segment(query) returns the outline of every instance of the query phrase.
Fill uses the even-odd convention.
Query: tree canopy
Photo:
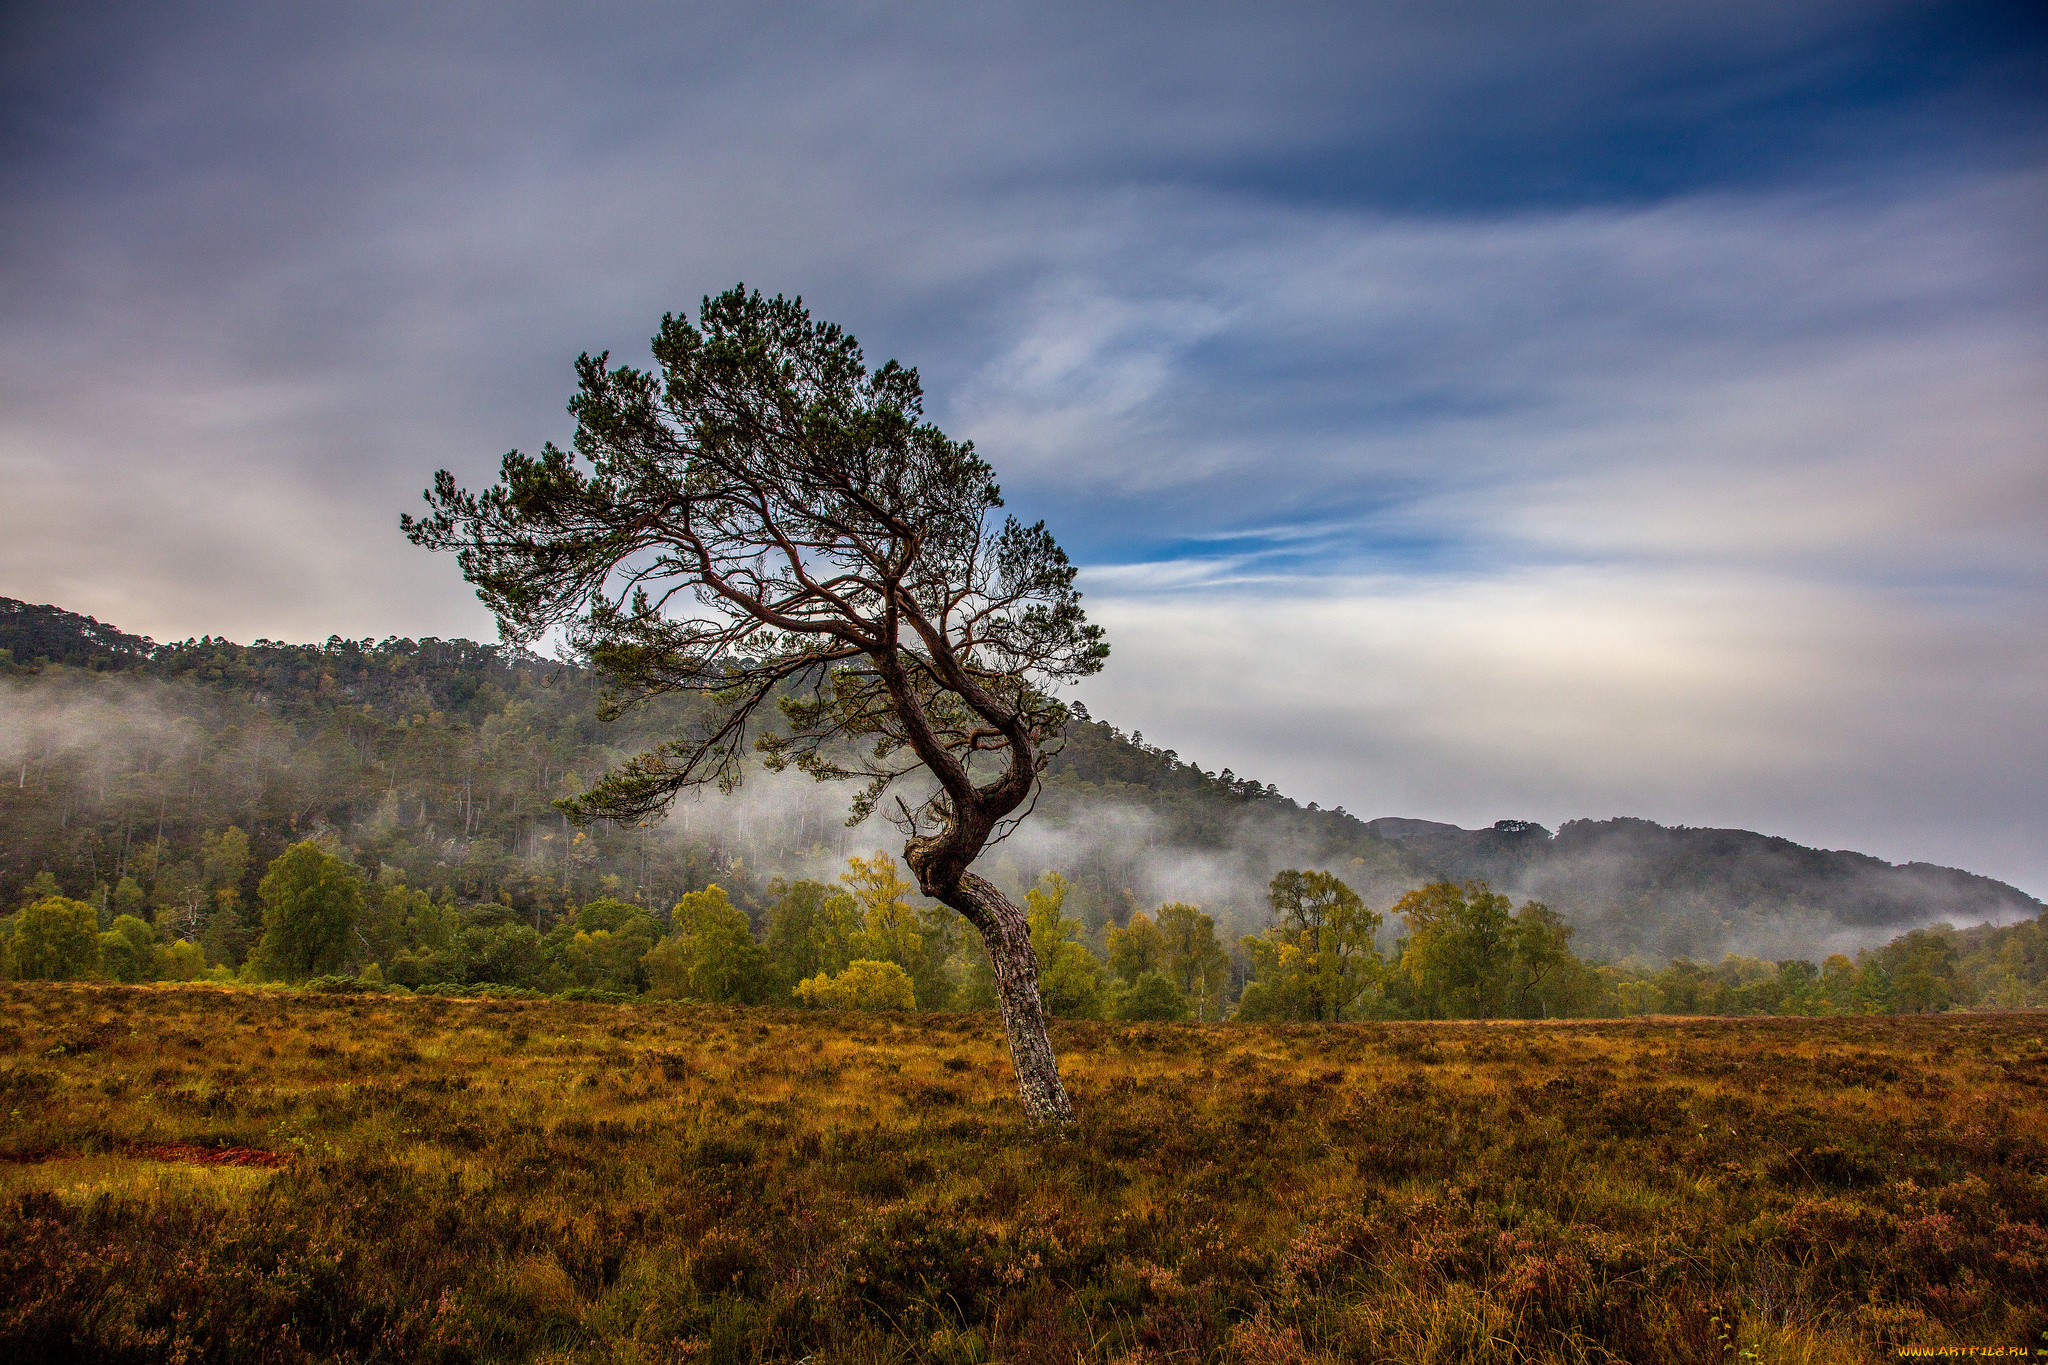
[[[96,913],[90,904],[52,894],[34,902],[20,913],[11,938],[12,971],[17,978],[61,980],[88,975],[100,966],[101,945],[97,933]]]
[[[1257,978],[1246,990],[1239,1012],[1250,1018],[1299,1018],[1333,1021],[1345,1019],[1378,980],[1382,964],[1374,940],[1383,917],[1368,908],[1355,890],[1334,875],[1319,871],[1286,870],[1276,875],[1269,886],[1269,900],[1277,920],[1264,936],[1243,940]]]
[[[286,979],[297,980],[331,971],[346,959],[363,900],[361,882],[340,858],[311,839],[295,845],[271,864],[258,889],[264,908],[264,933],[257,954],[269,970]]]
[[[429,516],[402,524],[416,544],[452,551],[511,641],[531,641],[555,628],[608,679],[604,715],[680,690],[710,699],[686,732],[628,761],[561,806],[580,818],[644,819],[697,783],[737,784],[749,738],[773,767],[792,765],[821,779],[860,778],[852,816],[863,819],[907,776],[924,779],[893,806],[920,889],[966,916],[987,940],[1026,1105],[1041,1118],[1071,1117],[1046,1034],[1024,914],[968,866],[1024,809],[1069,712],[1050,689],[1099,670],[1108,648],[1080,608],[1073,567],[1043,525],[994,518],[1003,502],[990,465],[924,419],[918,373],[891,361],[870,372],[855,340],[792,300],[737,288],[703,302],[698,323],[667,314],[651,344],[659,374],[580,356],[573,449],[507,454],[499,483],[479,494],[463,490],[442,470],[428,494]]]

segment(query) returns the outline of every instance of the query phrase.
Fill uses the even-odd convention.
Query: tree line
[[[254,939],[239,957],[133,893],[97,904],[66,895],[49,872],[39,875],[18,912],[0,919],[0,969],[12,978],[311,983],[338,989],[567,992],[586,998],[641,998],[866,1010],[988,1010],[997,1000],[988,954],[954,911],[919,899],[888,853],[851,857],[836,883],[774,880],[753,915],[714,881],[659,911],[608,894],[592,897],[543,930],[506,902],[468,902],[410,885],[394,863],[366,870],[330,840],[303,840],[270,861],[257,880]],[[1093,932],[1070,912],[1075,884],[1048,870],[1024,895],[1045,1007],[1053,1017],[1134,1021],[1209,1020],[1335,1022],[1378,1019],[1870,1014],[2039,1004],[2048,970],[2048,926],[2037,920],[1996,930],[1916,930],[1856,957],[1768,962],[1732,956],[1711,966],[1680,959],[1660,968],[1583,961],[1570,950],[1571,928],[1546,904],[1512,901],[1481,883],[1436,883],[1404,894],[1383,917],[1337,875],[1291,868],[1271,879],[1267,928],[1229,943],[1199,906],[1170,901]],[[233,827],[207,838],[201,874],[231,892],[247,864],[248,837]]]

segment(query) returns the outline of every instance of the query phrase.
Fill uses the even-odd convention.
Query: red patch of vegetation
[[[212,1166],[254,1167],[274,1169],[288,1165],[290,1158],[278,1153],[243,1146],[212,1148],[191,1144],[159,1144],[130,1148],[129,1154],[138,1158],[166,1162]]]
[[[275,1152],[244,1146],[210,1147],[193,1143],[137,1144],[119,1146],[118,1154],[130,1158],[168,1163],[277,1169],[289,1165],[290,1157]],[[44,1149],[2,1154],[0,1159],[13,1164],[40,1164],[55,1161],[84,1159],[87,1153]]]

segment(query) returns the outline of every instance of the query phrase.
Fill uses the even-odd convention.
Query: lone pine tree
[[[772,769],[793,765],[819,779],[861,779],[851,818],[864,819],[888,799],[921,891],[960,913],[987,942],[1023,1104],[1035,1118],[1066,1122],[1072,1115],[1047,1034],[1026,914],[969,867],[1020,820],[1069,711],[1048,689],[1099,671],[1109,648],[1081,609],[1070,562],[1043,526],[994,517],[1002,502],[990,465],[924,419],[918,374],[891,361],[870,373],[856,341],[791,300],[736,288],[703,302],[698,321],[666,315],[651,345],[659,374],[579,356],[574,449],[507,454],[496,485],[473,494],[438,472],[425,519],[401,519],[415,544],[451,551],[510,641],[529,641],[555,629],[606,678],[605,718],[664,692],[700,694],[690,730],[629,761],[562,806],[575,818],[645,819],[694,784],[737,785],[750,738]]]

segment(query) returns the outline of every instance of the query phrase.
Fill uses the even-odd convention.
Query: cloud
[[[1087,520],[1090,505],[1124,528],[1143,501],[1161,506],[1161,541],[1349,510],[1387,534],[1412,521],[1429,541],[1509,537],[1575,553],[1629,547],[1628,521],[1600,503],[1639,500],[1653,483],[1697,509],[1701,483],[1859,476],[1873,487],[1862,499],[1926,508],[1920,483],[2002,507],[2008,538],[2024,538],[2041,505],[2036,450],[2048,396],[2039,378],[2048,290],[2029,286],[2032,238],[2018,226],[2047,203],[2039,174],[1982,182],[1917,185],[1888,201],[1820,204],[1803,195],[1676,202],[1651,209],[1532,214],[1481,222],[1250,211],[1238,204],[1184,198],[1154,206],[1172,250],[1134,239],[1103,255],[1092,284],[1032,300],[1021,346],[1030,353],[1097,357],[1115,403],[1090,390],[1086,365],[1051,388],[1028,382],[1041,369],[1016,352],[994,357],[954,404],[957,423]],[[1894,528],[1847,524],[1787,528],[1780,544]],[[1708,537],[1759,520],[1754,507],[1688,521]],[[1105,319],[1160,317],[1150,332]]]
[[[2030,814],[2048,798],[2048,696],[2037,681],[2048,658],[2047,327],[2026,229],[2044,185],[2033,172],[1850,200],[1795,194],[1453,223],[1328,215],[1244,221],[1222,208],[1190,212],[1192,251],[1101,274],[1100,287],[1163,292],[1162,273],[1213,304],[1228,356],[1172,336],[1152,338],[1151,396],[1116,413],[1077,402],[1085,420],[964,405],[984,449],[1045,450],[1046,483],[1074,485],[1054,525],[1080,521],[1098,555],[1083,580],[1117,650],[1109,672],[1083,692],[1098,713],[1326,804],[1459,821],[1642,814],[1671,823],[1752,826],[1811,842],[1968,867],[2040,891],[2048,870]],[[1095,346],[1110,307],[1087,304],[1078,335]],[[1280,379],[1247,389],[1259,353]]]
[[[1359,808],[1459,819],[1621,813],[1746,825],[1975,867],[2041,889],[2038,693],[2048,502],[2048,276],[2036,26],[1970,5],[1596,6],[1565,16],[1485,4],[1449,17],[1393,5],[1274,15],[1218,5],[1157,10],[701,6],[611,10],[605,22],[431,5],[380,15],[54,10],[8,21],[0,79],[0,587],[162,637],[490,634],[454,567],[403,545],[393,524],[437,466],[481,482],[505,449],[566,438],[570,357],[585,347],[637,359],[658,315],[738,279],[792,293],[925,373],[933,414],[992,458],[1020,515],[1045,518],[1082,563],[1118,653],[1090,700],[1178,749]]]
[[[1811,844],[1966,867],[2038,892],[2048,878],[2032,816],[2048,796],[2048,612],[1968,620],[1880,596],[1753,573],[1716,579],[1558,567],[1461,581],[1389,578],[1303,582],[1287,595],[1213,592],[1090,598],[1118,650],[1116,666],[1082,689],[1090,706],[1186,753],[1365,816],[1398,812],[1473,826],[1522,817],[1555,826],[1567,818],[1636,815],[1674,824],[1755,828]]]

